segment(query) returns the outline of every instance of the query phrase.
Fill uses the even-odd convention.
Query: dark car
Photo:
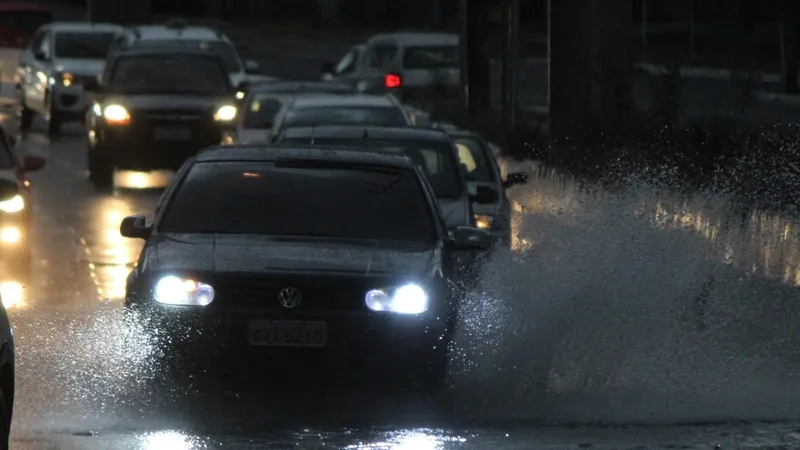
[[[338,368],[354,376],[372,373],[391,376],[398,368],[413,367],[412,376],[426,387],[438,387],[444,374],[461,292],[454,281],[454,249],[488,246],[491,237],[484,230],[458,226],[450,238],[430,186],[421,170],[405,156],[299,145],[290,147],[225,146],[202,151],[182,168],[158,204],[153,225],[146,225],[144,216],[125,217],[119,230],[124,237],[146,239],[137,265],[127,280],[126,306],[129,316],[168,357],[168,362],[193,372],[252,373],[262,380],[282,370],[298,370],[301,383],[318,371],[325,377]],[[354,371],[353,364],[370,369]]]
[[[7,137],[4,130],[0,127],[0,180],[6,187],[0,195],[0,254],[6,266],[6,270],[14,277],[26,277],[31,269],[31,245],[30,232],[32,228],[33,210],[33,199],[29,181],[27,177],[28,172],[40,170],[46,164],[42,158],[30,155],[20,159],[13,150],[14,138]]]
[[[223,61],[218,55],[198,50],[169,49],[130,49],[110,56],[96,91],[95,103],[87,118],[89,140],[88,165],[91,179],[98,186],[112,186],[116,169],[140,171],[163,170],[176,170],[189,158],[205,147],[220,144],[225,134],[233,129],[237,113],[235,102],[236,88],[232,86]]]
[[[476,189],[480,186],[484,186],[500,193],[497,203],[473,204],[476,226],[490,231],[507,245],[511,245],[511,215],[509,201],[505,190],[516,185],[527,183],[528,175],[523,172],[509,173],[504,180],[502,174],[495,157],[489,145],[480,134],[471,131],[458,129],[448,129],[447,133],[458,149],[458,156],[465,173],[467,182],[470,187]]]
[[[420,166],[426,174],[442,209],[448,229],[452,230],[461,226],[475,226],[472,206],[473,202],[492,204],[496,202],[499,194],[494,189],[481,186],[471,192],[459,162],[456,148],[446,132],[439,130],[409,127],[324,126],[287,128],[277,138],[277,142],[287,144],[307,144],[363,147],[370,151],[377,149],[384,151],[392,151],[409,156],[414,163]]]

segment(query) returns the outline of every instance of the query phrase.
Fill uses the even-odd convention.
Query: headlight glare
[[[227,105],[223,106],[216,111],[214,118],[217,121],[225,121],[225,122],[234,120],[237,114],[237,109],[235,106]]]
[[[0,202],[0,211],[7,213],[16,213],[22,211],[25,207],[25,201],[21,195],[18,194],[10,199]]]
[[[474,216],[475,224],[477,228],[486,230],[491,229],[493,222],[493,216],[485,214],[475,214]]]
[[[387,312],[401,314],[420,314],[426,312],[429,307],[429,298],[427,292],[420,286],[413,283],[394,288],[388,288],[374,289],[367,292],[365,300],[367,308],[377,312]]]
[[[103,110],[103,115],[107,122],[111,124],[128,124],[130,121],[130,116],[128,111],[124,107],[120,105],[113,104],[106,106]]]
[[[156,301],[163,304],[187,306],[206,306],[214,300],[215,293],[213,287],[207,284],[190,279],[173,276],[167,276],[160,279],[155,286],[154,295]]]

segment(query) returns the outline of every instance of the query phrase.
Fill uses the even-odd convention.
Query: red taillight
[[[391,73],[385,75],[385,80],[384,78],[386,88],[399,88],[401,85],[401,79],[400,75],[396,74],[391,74]]]

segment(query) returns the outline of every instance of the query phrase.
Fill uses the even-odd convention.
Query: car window
[[[494,171],[491,165],[489,150],[483,145],[479,139],[468,137],[453,137],[453,141],[458,149],[458,155],[468,181],[488,182],[492,182],[496,181]]]
[[[54,36],[54,45],[55,57],[64,58],[89,59],[105,59],[111,46],[115,37],[115,33],[77,32],[57,32]]]
[[[408,126],[408,120],[400,109],[395,107],[341,106],[334,106],[298,108],[289,109],[284,119],[283,126],[341,125],[401,126]]]
[[[207,233],[314,236],[421,242],[434,241],[437,237],[432,212],[416,174],[412,171],[337,164],[324,162],[288,163],[225,162],[221,163],[197,163],[192,167],[163,212],[158,228],[161,233]]]
[[[123,56],[116,60],[110,76],[109,86],[114,92],[123,93],[217,94],[227,93],[230,88],[229,80],[219,59],[214,57],[182,54],[148,54]]]
[[[2,11],[0,14],[0,30],[25,30],[31,33],[43,25],[52,21],[52,16],[49,12],[43,11]]]
[[[446,46],[426,46],[408,47],[404,50],[403,61],[403,69],[456,69],[460,67],[459,48],[456,44]]]
[[[351,73],[356,69],[356,63],[358,58],[359,50],[353,49],[344,55],[335,68],[334,73],[338,75],[346,74]]]
[[[136,47],[156,47],[168,45],[174,45],[186,48],[195,49],[200,49],[217,55],[223,60],[227,73],[237,73],[243,70],[238,54],[232,44],[226,41],[181,40],[154,40],[141,41]]]
[[[343,138],[324,138],[314,137],[315,144],[359,147],[367,149],[372,148],[406,155],[416,164],[422,168],[423,172],[427,175],[432,188],[438,199],[459,199],[463,193],[463,182],[459,172],[459,166],[450,143],[446,142],[438,143],[434,142],[392,141],[386,141]],[[292,137],[281,138],[281,142],[287,142],[306,143],[310,139],[306,136],[298,137]]]
[[[391,63],[399,50],[398,47],[393,44],[385,43],[387,44],[375,44],[372,48],[368,50],[365,63],[369,66],[375,68],[387,69],[391,67]]]
[[[246,128],[270,128],[276,116],[284,104],[283,97],[273,94],[254,94],[247,106],[243,119],[243,126]]]

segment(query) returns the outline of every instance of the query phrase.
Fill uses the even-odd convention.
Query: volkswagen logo
[[[281,305],[287,308],[293,308],[297,306],[301,303],[302,299],[301,292],[297,289],[292,287],[288,287],[281,290],[278,295],[278,299]]]

